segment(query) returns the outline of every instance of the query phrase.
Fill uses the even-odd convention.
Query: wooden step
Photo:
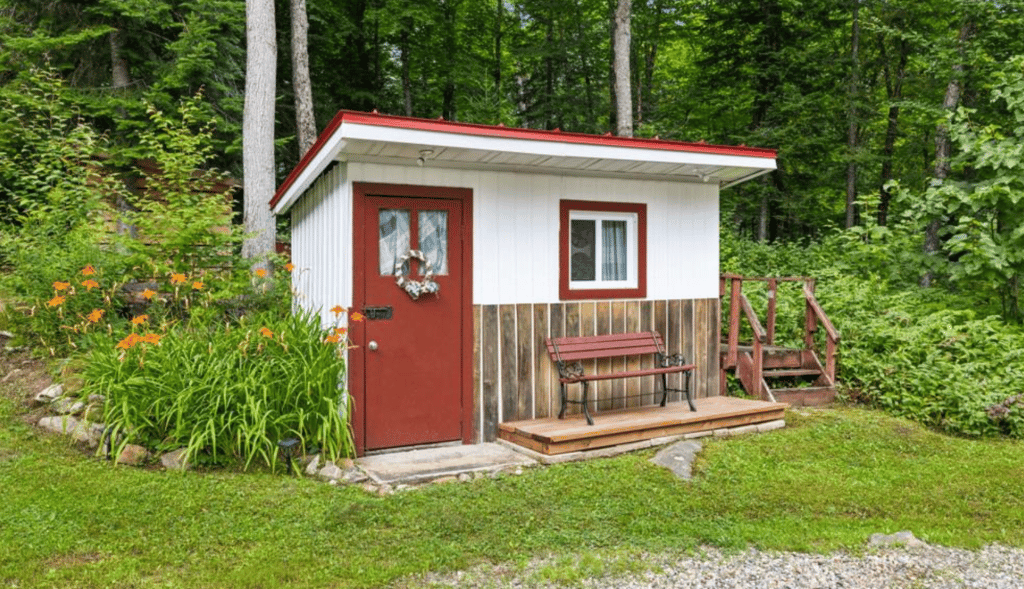
[[[772,389],[772,393],[776,401],[782,403],[786,403],[793,407],[806,406],[810,407],[828,405],[834,401],[836,396],[836,391],[834,387],[827,386],[823,387],[788,388]]]
[[[763,377],[768,378],[794,377],[799,376],[819,376],[822,374],[822,370],[807,368],[809,369],[798,368],[800,369],[766,369],[763,373]]]

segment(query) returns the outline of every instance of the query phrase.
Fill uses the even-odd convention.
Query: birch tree
[[[305,0],[291,0],[291,52],[294,99],[296,116],[297,138],[299,146],[299,158],[303,157],[316,141],[317,133],[313,104],[312,88],[309,72],[308,39],[308,20]]]
[[[631,36],[631,0],[618,0],[614,23],[614,83],[616,102],[616,132],[618,136],[633,137],[633,123],[630,56]]]
[[[254,260],[254,266],[269,269],[268,256],[275,252],[275,221],[269,206],[275,187],[274,162],[274,106],[277,51],[273,0],[246,0],[246,73],[243,121],[243,159],[244,211],[243,220],[246,236],[242,248],[242,256]]]

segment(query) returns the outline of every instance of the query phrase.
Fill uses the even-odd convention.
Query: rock
[[[307,476],[316,476],[319,469],[320,461],[320,456],[321,455],[317,454],[312,456],[304,471]]]
[[[88,403],[102,405],[105,401],[105,396],[101,394],[90,394],[87,399]]]
[[[346,468],[343,472],[341,479],[346,483],[355,484],[368,480],[367,474],[354,466],[350,468]]]
[[[160,459],[161,463],[165,469],[175,471],[189,470],[191,465],[188,462],[186,458],[187,448],[183,447],[161,455]]]
[[[687,440],[666,447],[659,451],[650,461],[655,464],[670,469],[679,479],[688,480],[692,478],[692,463],[697,454],[702,448],[701,441]]]
[[[367,482],[362,485],[362,489],[366,492],[372,494],[376,494],[378,490],[377,486],[372,483]]]
[[[474,477],[468,473],[462,473],[457,476],[459,482],[466,482],[470,481]]]
[[[118,456],[115,462],[117,464],[123,464],[131,466],[139,466],[145,463],[149,459],[150,455],[149,451],[143,446],[132,444],[127,444]]]
[[[33,401],[34,405],[47,405],[63,395],[63,385],[59,384],[54,384],[46,388],[34,396]]]
[[[386,496],[394,494],[395,491],[391,485],[385,483],[380,485],[377,489],[377,496]]]
[[[82,402],[75,398],[64,397],[60,397],[53,400],[50,404],[50,409],[54,412],[61,415],[72,415],[81,412],[85,407],[85,403]]]
[[[75,441],[87,444],[91,448],[98,447],[103,431],[102,424],[94,424],[86,421],[82,421],[70,416],[50,416],[41,418],[37,424],[40,428],[72,437]]]
[[[336,481],[342,478],[345,472],[331,461],[327,461],[325,466],[319,470],[317,475],[321,480],[328,481]]]
[[[346,470],[351,469],[355,467],[355,463],[353,459],[349,458],[345,458],[340,461],[339,466]]]
[[[905,530],[889,535],[878,533],[871,535],[868,541],[869,547],[882,548],[903,547],[910,548],[914,548],[927,546],[927,544],[914,536],[912,532]]]

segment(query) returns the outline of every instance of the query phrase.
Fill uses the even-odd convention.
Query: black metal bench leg
[[[567,386],[564,382],[560,384],[561,402],[561,407],[560,411],[558,415],[558,419],[563,419],[566,411],[567,405]]]
[[[667,386],[667,378],[666,374],[661,374],[661,378],[663,393],[662,399],[660,405],[661,407],[665,407],[667,402],[667,397],[669,390]]]
[[[689,370],[685,374],[685,387],[686,397],[691,411],[696,412],[697,410],[694,402],[691,384],[691,374]]]
[[[583,404],[584,412],[588,425],[594,425],[593,420],[589,411],[588,394],[588,384],[585,380],[582,383],[583,388],[582,395],[582,400]]]

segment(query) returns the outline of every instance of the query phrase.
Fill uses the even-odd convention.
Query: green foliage
[[[849,231],[807,246],[758,244],[728,239],[723,240],[723,269],[747,275],[804,275],[818,278],[816,296],[841,334],[838,378],[849,397],[946,432],[969,436],[1005,435],[1024,438],[1024,408],[1017,399],[1024,376],[1024,328],[1005,322],[998,316],[998,303],[981,291],[952,293],[939,289],[920,289],[916,284],[916,267],[902,264],[913,241],[901,230],[883,229]],[[796,343],[800,338],[802,303],[798,294],[779,287],[779,339]],[[752,296],[763,317],[765,300]]]
[[[934,182],[919,196],[904,192],[903,197],[909,204],[912,219],[921,226],[933,219],[946,219],[944,248],[950,259],[949,263],[938,267],[954,285],[972,289],[981,288],[1000,294],[1003,315],[1009,320],[1021,322],[1023,318],[1021,283],[1024,278],[1024,57],[1016,57],[995,78],[990,100],[1005,107],[1006,123],[984,124],[976,120],[977,109],[961,108],[950,125],[950,135],[959,151],[954,163],[963,173],[964,181]]]
[[[250,314],[235,322],[188,326],[174,325],[161,335],[132,332],[115,347],[112,339],[94,348],[85,371],[86,386],[82,394],[98,393],[106,396],[104,415],[108,436],[117,441],[115,455],[129,442],[165,451],[186,445],[191,463],[220,463],[239,459],[247,467],[255,461],[273,467],[278,459],[277,441],[297,437],[305,449],[317,448],[331,459],[354,454],[348,422],[348,396],[343,390],[344,364],[340,357],[345,342],[324,341],[330,336],[321,328],[318,316],[305,313],[288,314],[289,305],[284,300],[281,311]]]

